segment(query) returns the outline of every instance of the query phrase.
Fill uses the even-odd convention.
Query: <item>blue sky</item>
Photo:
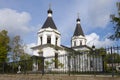
[[[115,45],[118,43],[108,40],[106,37],[113,32],[112,30],[112,26],[113,26],[110,22],[109,14],[116,14],[117,16],[117,11],[116,2],[120,0],[0,0],[0,30],[5,29],[9,31],[9,35],[12,36],[16,35],[20,35],[24,43],[28,45],[29,47],[35,45],[37,42],[37,32],[41,27],[44,23],[47,17],[47,11],[49,7],[49,3],[51,3],[53,12],[53,18],[56,25],[61,34],[62,39],[61,42],[63,45],[70,46],[71,37],[73,36],[74,30],[76,26],[76,22],[77,14],[78,12],[80,14],[81,24],[82,27],[87,39],[87,45],[91,46],[92,44],[96,45],[96,47],[102,47],[108,46]]]

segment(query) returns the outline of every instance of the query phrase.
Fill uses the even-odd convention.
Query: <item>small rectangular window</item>
[[[74,46],[76,46],[76,41],[74,41]]]
[[[58,39],[56,36],[56,40],[55,45],[57,45]]]
[[[40,37],[41,43],[42,46],[42,37]]]
[[[50,44],[51,44],[51,36],[47,36],[47,43]]]
[[[80,40],[80,45],[82,45],[82,40]]]

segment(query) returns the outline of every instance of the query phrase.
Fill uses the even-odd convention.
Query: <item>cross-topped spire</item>
[[[48,16],[51,17],[52,15],[51,4],[49,4]]]
[[[77,16],[79,18],[80,13],[78,11]]]
[[[43,26],[42,25],[42,29],[45,28],[49,28],[49,27],[53,29],[56,29],[57,31],[57,28],[52,18],[52,15],[51,4],[49,4],[48,15],[48,16]]]
[[[77,13],[77,17],[78,17],[76,21],[77,21],[78,25],[80,22],[79,13]]]
[[[51,9],[51,3],[49,3],[49,9]]]
[[[84,34],[81,26],[80,23],[79,13],[77,13],[78,18],[77,18],[76,22],[77,21],[76,27],[74,32],[73,36],[80,36],[80,35],[84,36]]]

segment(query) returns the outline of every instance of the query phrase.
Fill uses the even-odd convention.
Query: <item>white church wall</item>
[[[43,36],[39,35],[38,35],[37,45],[40,45],[41,43],[41,39],[39,38]]]
[[[41,45],[41,42],[40,37],[42,37],[42,44],[44,44],[42,45],[47,44],[47,36],[51,36],[51,44],[56,45],[56,36],[58,38],[57,45],[58,46],[60,46],[61,43],[59,42],[61,41],[60,38],[61,40],[60,34],[61,33],[56,30],[49,28],[45,29],[41,29],[38,33],[38,45]]]
[[[89,49],[85,47],[81,47],[83,48],[76,48],[73,50],[78,51],[89,51]]]
[[[61,44],[61,35],[58,39],[58,42],[57,43],[59,47]]]
[[[63,66],[62,67],[58,65],[58,68],[55,68],[55,62],[53,62],[51,61],[55,59],[55,57],[54,56],[50,57],[46,57],[45,60],[45,62],[47,61],[51,63],[53,63],[49,65],[48,68],[52,71],[68,71],[68,57],[65,55],[59,55],[58,59],[58,63],[62,64]],[[45,65],[46,65],[47,64],[45,64]]]
[[[54,51],[55,51],[53,48],[47,47],[43,49],[43,56],[46,57],[54,56],[55,55]]]
[[[51,64],[47,67],[53,71],[56,70],[60,71],[65,70],[67,71],[68,69],[68,55],[67,57],[68,52],[64,50],[59,50],[57,51],[53,49],[49,48],[50,49],[47,48],[46,48],[43,50],[47,52],[44,53],[45,61],[46,62],[47,61],[51,63],[53,64]],[[55,59],[55,53],[58,53],[58,59],[59,63],[60,63],[64,66],[60,67],[62,66],[58,66],[58,68],[55,68],[55,62],[53,62],[51,61]],[[51,52],[50,50],[51,49],[53,53],[50,53],[50,55],[46,54],[47,56],[45,58],[45,53],[46,53],[48,52],[46,51]],[[46,64],[45,63],[45,65],[46,65]]]
[[[62,49],[60,53],[61,57],[58,58],[61,64],[62,63],[64,66],[61,68],[68,70],[68,55],[69,53],[67,51],[63,50]]]
[[[55,40],[56,38],[54,33],[52,31],[51,36],[51,44],[55,45]],[[47,35],[49,35],[48,33]]]
[[[43,56],[46,57],[55,56],[55,53],[59,53],[57,54],[60,55],[68,54],[68,52],[64,50],[54,50],[56,49],[49,47],[44,48],[42,49],[43,53]]]
[[[86,45],[86,38],[85,37],[80,35],[81,36],[76,36],[72,37],[72,47],[83,45]]]
[[[34,49],[36,50],[33,50],[33,55],[35,56],[39,56],[38,52],[40,51],[38,49]]]

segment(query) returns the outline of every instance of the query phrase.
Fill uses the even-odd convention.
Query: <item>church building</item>
[[[92,49],[86,45],[86,42],[87,40],[82,29],[80,22],[80,18],[78,17],[76,20],[76,25],[75,30],[71,39],[71,47],[67,47],[61,44],[61,36],[62,38],[61,34],[57,28],[57,27],[52,17],[53,12],[50,7],[47,12],[48,14],[48,16],[46,20],[41,28],[37,33],[37,39],[38,37],[37,45],[31,48],[33,51],[33,55],[35,56],[44,57],[45,59],[45,61],[49,61],[50,63],[51,59],[46,58],[49,57],[54,56],[52,57],[56,60],[60,60],[58,61],[63,64],[63,68],[67,70],[66,71],[68,70],[68,66],[69,64],[70,65],[72,70],[74,68],[74,64],[72,63],[73,59],[71,58],[69,61],[71,61],[68,65],[68,57],[68,56],[64,56],[66,55],[72,54],[73,56],[75,53],[76,52],[89,51]],[[77,64],[76,67],[77,69],[77,65],[80,65],[79,68],[80,66],[79,70],[85,70],[85,68],[86,64],[85,59],[87,60],[87,66],[86,70],[90,70],[90,68],[87,68],[91,65],[90,63],[92,59],[90,58],[85,57],[89,53],[78,53],[83,55],[79,56],[81,57],[76,57]],[[58,63],[54,63],[49,66],[49,68],[53,69],[57,69],[59,68],[60,71],[60,68],[58,66]],[[79,58],[81,58],[83,62],[80,62]],[[61,56],[63,56],[61,55],[65,55],[62,57],[58,57]],[[37,66],[37,62],[35,65]],[[93,60],[92,65],[94,62]],[[66,61],[63,61],[64,60]],[[102,63],[101,64],[102,66]],[[62,68],[61,69],[62,71]]]
[[[61,34],[58,30],[53,20],[52,15],[53,13],[50,7],[48,11],[48,16],[45,22],[41,28],[38,32],[37,34],[38,36],[38,41],[36,46],[32,47],[33,53],[33,55],[39,56],[43,56],[45,57],[57,55],[66,54],[68,53],[67,49],[76,50],[80,50],[85,49],[89,50],[90,48],[86,45],[86,41],[87,41],[83,32],[82,28],[80,24],[80,21],[79,16],[77,20],[76,19],[77,24],[76,22],[76,27],[74,33],[72,37],[71,44],[71,48],[69,48],[63,45],[61,45]]]

